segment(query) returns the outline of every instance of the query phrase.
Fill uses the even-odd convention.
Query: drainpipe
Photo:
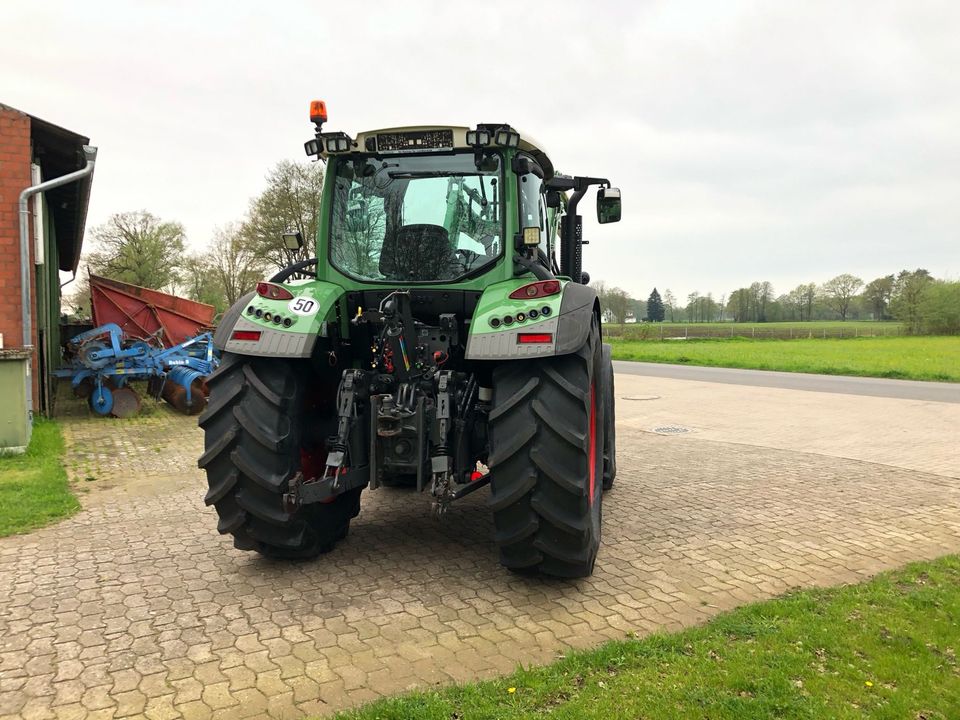
[[[23,348],[32,346],[32,319],[30,295],[31,285],[31,274],[28,201],[35,194],[73,182],[89,176],[93,173],[97,152],[97,147],[83,145],[83,151],[86,162],[85,167],[77,171],[28,187],[21,192],[19,198],[20,243],[21,263],[21,293],[23,340]],[[25,383],[28,422],[32,428],[33,412],[33,399],[30,375],[30,361],[28,361]]]
[[[83,145],[83,151],[86,161],[85,168],[27,188],[20,193],[19,202],[21,273],[21,293],[23,340],[23,347],[32,345],[32,320],[30,294],[31,284],[31,273],[29,231],[29,217],[28,200],[34,195],[87,177],[93,173],[97,152],[97,147]]]

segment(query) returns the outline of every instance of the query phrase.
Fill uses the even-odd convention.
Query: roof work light
[[[496,131],[495,140],[498,145],[514,148],[519,146],[520,134],[508,126],[504,126]]]
[[[339,153],[348,151],[352,143],[351,138],[342,132],[324,135],[325,146],[328,153]]]
[[[489,145],[491,141],[491,136],[489,131],[485,129],[480,129],[476,130],[471,130],[466,132],[466,141],[468,145],[475,147],[480,147]]]

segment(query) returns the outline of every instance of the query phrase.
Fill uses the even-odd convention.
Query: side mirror
[[[602,188],[598,190],[597,199],[597,218],[599,223],[602,224],[617,222],[621,220],[621,194],[619,188]]]
[[[287,250],[295,252],[303,248],[303,237],[299,230],[289,229],[282,234],[284,246]]]

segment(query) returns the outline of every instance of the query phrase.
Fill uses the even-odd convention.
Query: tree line
[[[90,273],[183,296],[213,305],[222,312],[267,275],[293,261],[313,256],[323,178],[323,164],[282,161],[273,167],[266,176],[266,189],[251,200],[245,217],[216,228],[211,238],[199,249],[188,251],[188,239],[184,226],[179,222],[163,219],[145,210],[117,213],[89,231],[90,241],[84,256],[85,269]],[[89,291],[86,272],[82,270],[69,301],[75,314],[89,316]],[[300,231],[305,247],[296,256],[283,248],[281,236],[287,229]]]
[[[185,228],[181,223],[163,219],[145,210],[113,214],[105,223],[92,228],[84,262],[90,273],[181,295],[215,306],[220,313],[272,271],[314,254],[323,177],[323,164],[282,161],[269,170],[265,191],[250,200],[246,216],[218,227],[204,246],[189,253]],[[820,284],[807,282],[777,296],[770,281],[755,282],[718,296],[692,291],[683,302],[669,288],[661,295],[655,287],[646,300],[633,298],[626,290],[594,281],[607,322],[753,322],[845,320],[898,320],[913,333],[960,333],[960,282],[937,279],[923,268],[882,276],[867,282],[847,272]],[[70,300],[75,314],[89,317],[89,291],[83,271]],[[280,236],[288,229],[300,231],[306,245],[296,256],[284,249]]]
[[[661,295],[655,287],[645,302],[637,301],[619,287],[608,288],[602,281],[595,284],[608,322],[670,322],[679,323],[816,321],[833,320],[895,320],[901,322],[909,333],[960,334],[960,282],[934,278],[928,270],[920,268],[883,276],[866,283],[855,275],[844,273],[821,284],[811,282],[799,285],[788,292],[777,295],[770,281],[755,282],[717,297],[711,292],[703,295],[696,291],[688,295],[684,304],[668,289]]]

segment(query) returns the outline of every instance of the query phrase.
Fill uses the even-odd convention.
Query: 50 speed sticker
[[[313,299],[305,297],[296,297],[288,303],[288,308],[290,312],[300,316],[311,316],[316,314],[319,308],[319,303]]]

